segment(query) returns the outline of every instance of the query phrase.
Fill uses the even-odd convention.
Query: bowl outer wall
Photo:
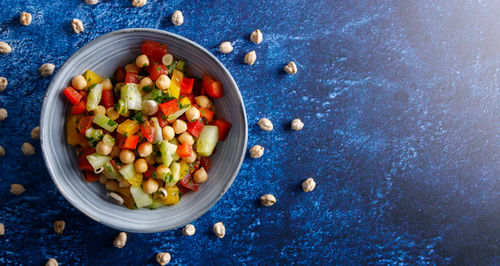
[[[116,31],[104,35],[92,41],[80,49],[66,61],[54,77],[46,93],[42,107],[40,126],[41,130],[41,145],[44,159],[51,177],[61,193],[71,204],[94,220],[116,229],[131,232],[159,232],[174,229],[195,220],[211,208],[229,188],[236,177],[245,156],[248,132],[246,115],[243,102],[237,86],[231,75],[215,56],[194,42],[175,34],[160,30],[135,28]],[[214,100],[218,117],[224,118],[232,124],[232,128],[226,140],[217,144],[217,151],[213,156],[213,166],[209,173],[209,178],[196,193],[189,193],[184,196],[179,204],[155,210],[142,209],[132,210],[117,205],[106,199],[104,186],[97,183],[88,183],[83,180],[81,172],[77,168],[77,160],[75,149],[66,143],[65,122],[71,105],[63,97],[62,91],[75,75],[82,73],[87,69],[91,69],[103,76],[111,76],[116,67],[121,66],[134,59],[140,52],[140,44],[146,40],[160,41],[167,44],[170,53],[187,61],[188,73],[200,77],[202,73],[207,73],[221,81],[225,90],[223,98]]]

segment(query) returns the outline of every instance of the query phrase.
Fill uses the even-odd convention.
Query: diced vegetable
[[[131,185],[136,187],[140,187],[143,179],[143,174],[137,173],[136,173],[133,178],[127,180]]]
[[[150,73],[150,78],[154,81],[156,81],[160,75],[168,75],[168,68],[161,64],[151,64],[150,66],[145,69]]]
[[[94,173],[90,171],[85,171],[85,180],[88,182],[97,182],[99,180],[99,176]]]
[[[97,151],[94,149],[86,149],[79,155],[78,160],[78,169],[91,171],[95,171],[94,170],[92,166],[88,161],[86,157],[91,154],[95,153]]]
[[[90,91],[87,97],[87,111],[93,111],[97,109],[99,103],[100,103],[102,96],[103,87],[102,84],[95,84],[90,87],[89,86],[89,91]]]
[[[170,180],[166,180],[166,186],[173,186],[179,181],[180,177],[180,172],[181,168],[179,163],[175,162],[173,162],[170,166],[171,176],[172,177],[168,179]]]
[[[165,206],[165,204],[161,198],[155,198],[157,199],[153,199],[153,203],[148,207],[154,210],[155,209],[161,208],[161,207]]]
[[[95,73],[90,70],[88,70],[84,73],[84,77],[87,82],[87,84],[89,87],[95,84],[101,83],[103,79]]]
[[[111,135],[107,134],[105,134],[103,138],[103,141],[106,145],[113,146],[115,145],[115,140]]]
[[[104,136],[102,130],[98,129],[95,129],[91,127],[85,131],[85,136],[87,139],[89,144],[93,147],[95,147],[97,143],[101,140],[102,140],[103,136]]]
[[[232,125],[228,122],[222,119],[218,119],[215,121],[215,125],[218,127],[219,131],[219,141],[221,141],[225,140],[227,136]]]
[[[87,156],[86,157],[88,161],[92,166],[94,171],[96,171],[101,168],[107,163],[111,160],[111,157],[103,155],[96,153],[94,153]]]
[[[215,113],[214,111],[204,108],[201,108],[200,106],[199,110],[200,112],[200,116],[206,120],[204,121],[211,122],[213,119],[213,117]]]
[[[102,93],[102,97],[101,102],[104,107],[109,108],[113,107],[114,105],[114,99],[113,90],[103,90]]]
[[[91,127],[93,118],[93,116],[84,116],[80,118],[78,124],[78,130],[80,134],[85,135],[87,129]]]
[[[142,208],[150,205],[154,202],[153,201],[150,195],[146,194],[141,188],[133,186],[130,187],[130,192],[138,208]]]
[[[220,81],[215,81],[212,77],[208,75],[204,75],[202,79],[202,88],[205,93],[209,96],[213,98],[221,98],[223,95],[223,90],[222,85]]]
[[[155,129],[155,134],[153,143],[156,144],[158,144],[162,142],[163,138],[162,132],[162,128],[160,127],[158,118],[156,117],[152,117],[151,120]]]
[[[85,101],[81,101],[77,104],[72,106],[71,109],[71,113],[72,115],[76,115],[83,114],[86,110],[86,103]]]
[[[78,104],[81,100],[82,99],[82,95],[77,91],[71,87],[67,87],[64,91],[64,94],[67,99],[74,105]]]
[[[118,171],[111,163],[112,162],[107,162],[104,166],[104,170],[103,172],[106,177],[110,179],[113,179],[120,180],[122,177],[120,173]]]
[[[127,119],[119,125],[118,124],[117,132],[125,136],[131,136],[138,132],[140,128],[139,124],[135,120]]]
[[[115,71],[113,75],[113,77],[116,82],[124,82],[125,75],[126,73],[123,67],[118,67]]]
[[[185,175],[189,174],[190,168],[190,167],[186,162],[182,161],[178,164],[180,164],[180,179],[183,179]]]
[[[81,118],[81,116],[75,115],[68,117],[68,118],[66,126],[67,138],[68,144],[75,146],[76,145],[80,145],[85,148],[89,146],[87,141],[85,137],[79,133],[77,126],[78,126],[78,122]]]
[[[123,115],[127,114],[128,110],[128,109],[124,100],[120,99],[117,104],[118,105],[118,109],[117,110],[120,115]]]
[[[191,156],[193,152],[193,150],[192,146],[186,143],[178,146],[177,147],[176,153],[182,158]]]
[[[129,180],[133,178],[134,178],[135,174],[136,174],[135,167],[133,163],[131,163],[124,166],[119,169],[119,172],[125,179]]]
[[[168,122],[172,122],[184,114],[189,108],[190,107],[186,107],[182,109],[181,109],[174,113],[168,116],[167,115],[167,120]]]
[[[201,156],[205,156],[207,157],[211,155],[217,143],[218,139],[218,135],[219,135],[217,126],[207,125],[208,126],[204,126],[198,138],[196,145],[196,149],[197,153]]]
[[[189,174],[188,174],[184,176],[179,183],[179,185],[185,188],[193,191],[197,191],[200,185],[200,184],[195,183],[192,179],[192,176]]]
[[[192,92],[193,87],[194,83],[194,79],[185,77],[182,80],[180,87],[180,94],[182,95],[191,94]]]
[[[162,140],[159,145],[162,163],[168,167],[172,162],[177,149],[177,145],[169,143],[168,141]]]
[[[165,200],[163,201],[166,205],[170,205],[177,204],[179,201],[180,200],[179,189],[177,186],[166,187],[167,191],[167,196]]]
[[[164,44],[148,40],[143,43],[141,50],[142,53],[148,56],[151,60],[159,62],[161,62],[161,58],[166,54],[167,54],[167,46]]]
[[[131,83],[139,84],[139,77],[138,73],[130,72],[126,72],[126,73],[125,77],[124,82],[128,84]]]
[[[199,137],[200,134],[204,126],[204,124],[200,118],[199,120],[192,122],[188,122],[187,125],[187,131],[193,135],[195,137]]]
[[[118,125],[118,124],[105,115],[101,114],[96,114],[93,119],[92,121],[99,126],[105,129],[110,132],[113,132],[116,128]]]
[[[124,145],[124,148],[127,149],[134,150],[137,146],[138,141],[139,137],[138,135],[133,135],[135,136],[130,136],[126,138]]]
[[[132,83],[128,83],[121,87],[120,91],[121,99],[124,100],[127,109],[130,110],[141,110],[142,108],[142,97],[139,88],[138,84]]]
[[[175,113],[175,112],[179,111],[180,107],[179,106],[179,101],[178,99],[174,99],[167,102],[159,104],[159,108],[164,115],[167,116],[168,116]]]
[[[149,142],[153,143],[155,139],[155,129],[154,122],[148,121],[147,121],[142,125],[141,126],[141,132],[148,142]]]
[[[168,87],[169,95],[172,97],[179,98],[180,94],[180,88],[181,82],[184,76],[184,75],[181,71],[177,70],[173,70],[173,73],[171,78],[171,82],[169,88]]]
[[[179,60],[177,63],[176,69],[180,71],[184,71],[186,63],[186,61],[184,60]]]
[[[180,98],[179,103],[182,109],[183,108],[189,108],[191,105],[191,101],[188,97],[184,97],[184,96]]]

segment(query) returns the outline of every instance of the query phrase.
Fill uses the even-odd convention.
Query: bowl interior
[[[128,29],[107,34],[91,42],[75,53],[59,70],[49,87],[42,107],[41,124],[41,142],[45,161],[52,177],[58,188],[71,204],[93,219],[116,229],[132,232],[157,232],[176,228],[186,224],[199,217],[214,205],[231,185],[239,170],[245,154],[247,137],[247,125],[244,107],[238,87],[229,73],[216,58],[200,46],[184,38],[164,31],[147,29]],[[217,152],[212,156],[213,166],[209,173],[209,178],[196,193],[189,193],[183,197],[179,204],[154,210],[143,209],[129,210],[123,206],[115,205],[106,199],[103,185],[96,183],[88,183],[83,180],[81,172],[77,168],[77,160],[75,149],[66,143],[65,120],[69,113],[70,105],[61,93],[73,76],[90,69],[102,76],[111,77],[117,66],[122,66],[134,60],[140,53],[141,44],[146,40],[152,40],[167,44],[168,51],[176,57],[183,58],[187,61],[187,73],[200,78],[203,73],[208,73],[222,82],[224,89],[224,98],[214,100],[217,116],[225,119],[231,123],[232,127],[227,139],[217,145]]]

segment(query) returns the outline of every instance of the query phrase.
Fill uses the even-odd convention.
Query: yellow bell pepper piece
[[[173,187],[165,187],[167,191],[167,197],[163,200],[164,204],[169,205],[173,205],[178,203],[180,199],[179,190],[180,189],[176,186],[171,186]]]
[[[191,106],[191,102],[189,98],[185,97],[182,97],[180,100],[180,105],[182,105],[184,107],[189,107]]]
[[[128,181],[131,185],[136,187],[140,187],[143,179],[143,175],[139,173],[137,173],[134,177],[128,180]]]
[[[138,132],[140,128],[139,124],[134,120],[127,119],[125,121],[118,125],[117,130],[118,133],[123,135],[126,136],[131,136]]]
[[[75,146],[78,145],[82,146],[84,148],[88,148],[89,146],[87,139],[83,135],[79,134],[77,128],[79,120],[82,116],[80,115],[74,115],[69,117],[66,125],[67,135],[67,140],[68,144]]]
[[[103,81],[103,79],[95,73],[90,70],[87,70],[84,74],[84,78],[86,79],[88,87],[94,84],[97,84]]]
[[[182,161],[180,163],[180,179],[182,180],[187,173],[189,173],[190,168],[188,164],[186,162]]]
[[[170,85],[168,89],[169,95],[172,97],[179,98],[180,94],[180,85],[184,75],[181,71],[174,69],[173,72]]]

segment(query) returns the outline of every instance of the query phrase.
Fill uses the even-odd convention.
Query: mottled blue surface
[[[6,234],[0,237],[0,264],[40,265],[52,256],[64,264],[155,264],[156,252],[171,252],[173,264],[386,264],[390,263],[473,264],[496,264],[500,262],[500,166],[500,120],[496,113],[500,105],[500,16],[500,3],[496,1],[365,1],[371,4],[341,1],[252,0],[236,1],[151,1],[143,8],[133,8],[127,0],[104,1],[96,6],[86,5],[83,0],[9,1],[0,1],[0,39],[11,44],[14,52],[0,56],[0,75],[9,78],[9,87],[0,96],[0,107],[8,108],[9,118],[0,123],[0,144],[6,148],[7,155],[0,159],[0,222],[5,224]],[[194,223],[198,231],[194,237],[184,237],[179,230],[155,234],[129,234],[127,245],[121,250],[112,247],[112,240],[118,232],[97,223],[75,209],[58,192],[45,169],[38,141],[30,140],[30,130],[38,124],[41,101],[51,78],[41,78],[37,69],[42,63],[51,62],[59,66],[77,49],[104,33],[128,27],[147,27],[168,30],[193,40],[212,51],[229,69],[241,89],[249,121],[249,147],[259,143],[267,149],[262,159],[247,158],[233,186],[213,208]],[[273,193],[279,199],[275,207],[262,208],[257,199],[264,193]],[[316,190],[307,194],[301,191],[300,182],[310,175],[318,182]],[[211,224],[223,220],[227,231],[225,239],[217,239],[211,231]],[[255,123],[264,116],[274,121],[275,129],[270,134],[260,130]],[[184,13],[185,23],[178,28],[170,24],[170,14],[177,8]],[[27,159],[19,149],[24,141],[34,143],[38,154]],[[10,183],[23,183],[28,191],[18,198],[8,192]],[[229,39],[235,48],[232,54],[224,55],[217,52],[218,43]],[[73,33],[69,22],[75,17],[83,21],[86,31],[79,35]],[[290,60],[297,62],[299,72],[294,76],[287,76],[281,68]],[[23,10],[33,14],[33,23],[28,28],[19,24],[18,16]],[[264,33],[264,40],[259,46],[249,42],[248,35],[258,28]],[[250,50],[257,50],[257,61],[254,66],[243,65],[243,55]],[[52,228],[53,220],[64,219],[67,223],[64,235],[56,235]],[[297,116],[305,122],[305,128],[299,132],[289,131],[289,122]]]

